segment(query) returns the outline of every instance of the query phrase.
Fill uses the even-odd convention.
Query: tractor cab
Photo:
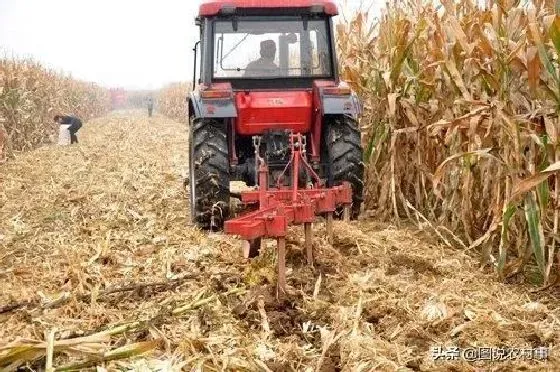
[[[336,79],[332,22],[331,17],[337,14],[336,6],[330,1],[260,1],[238,0],[236,1],[203,1],[197,21],[201,30],[202,57],[199,83],[208,84],[224,82],[230,83],[233,89],[312,88],[314,79]]]
[[[295,145],[301,151],[303,163],[309,162],[311,170],[322,179],[325,186],[335,186],[347,181],[353,186],[352,216],[357,217],[361,205],[363,168],[361,154],[360,134],[357,123],[360,107],[357,97],[347,85],[339,80],[337,65],[334,29],[332,18],[339,13],[333,0],[202,0],[196,22],[200,29],[200,40],[194,47],[193,91],[188,99],[190,127],[190,162],[191,208],[193,221],[200,227],[221,229],[231,214],[228,206],[230,197],[229,181],[244,181],[248,186],[269,187],[298,187],[310,183],[311,179],[303,173],[295,178],[286,174]],[[268,185],[259,185],[259,165],[264,162],[270,174]],[[294,137],[299,139],[297,146],[293,142]]]
[[[287,16],[269,15],[224,18],[213,21],[213,45],[212,82],[229,81],[234,89],[260,88],[311,88],[314,79],[334,79],[328,19],[323,16],[312,14]],[[260,84],[256,82],[247,80],[261,80]]]

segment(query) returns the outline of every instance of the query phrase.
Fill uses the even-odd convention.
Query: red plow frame
[[[258,165],[258,190],[241,192],[241,202],[249,204],[258,204],[258,210],[246,214],[225,222],[224,229],[225,233],[238,236],[242,239],[246,240],[249,251],[258,249],[261,239],[273,238],[277,240],[278,258],[278,295],[285,295],[286,277],[285,261],[286,249],[286,233],[289,225],[304,225],[306,255],[308,264],[313,265],[312,225],[317,215],[326,214],[327,218],[326,228],[329,241],[332,242],[333,228],[333,216],[337,207],[343,206],[345,220],[349,220],[352,192],[351,185],[347,183],[330,188],[324,188],[319,177],[314,171],[305,158],[305,137],[300,134],[290,133],[291,159],[279,178],[275,188],[269,188],[268,167],[265,162],[259,155],[259,144],[254,140]],[[298,182],[299,170],[301,166],[314,181],[313,188],[302,189],[298,188]],[[281,179],[291,165],[292,187],[280,186]]]

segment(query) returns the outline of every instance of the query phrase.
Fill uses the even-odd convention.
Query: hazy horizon
[[[3,56],[34,59],[49,68],[71,75],[77,79],[94,82],[108,88],[124,88],[128,90],[147,90],[158,89],[170,83],[190,80],[193,60],[192,47],[198,39],[198,28],[193,24],[201,0],[162,0],[156,4],[152,2],[128,0],[111,1],[107,0],[88,1],[54,0],[49,1],[35,0],[1,0],[0,5],[0,51]],[[352,9],[357,9],[362,2],[366,8],[373,4],[377,10],[383,2],[373,0],[337,0],[341,9],[345,3]]]

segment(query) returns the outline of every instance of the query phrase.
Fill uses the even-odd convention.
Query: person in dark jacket
[[[148,99],[148,111],[149,117],[152,117],[153,107],[153,99],[154,98],[150,97]]]
[[[279,72],[278,67],[274,62],[276,54],[276,43],[272,40],[266,40],[260,43],[260,50],[261,58],[250,63],[246,67],[244,77],[274,77],[278,76]]]
[[[77,133],[82,126],[82,121],[75,116],[69,115],[57,115],[54,117],[54,121],[61,125],[71,125],[68,129],[70,133],[71,140],[71,144],[78,143]]]

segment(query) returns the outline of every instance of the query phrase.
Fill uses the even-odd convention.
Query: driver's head
[[[260,48],[261,46],[260,53],[262,57],[267,59],[274,60],[276,52],[276,45],[274,41],[272,40],[266,40],[262,42],[261,41]]]

